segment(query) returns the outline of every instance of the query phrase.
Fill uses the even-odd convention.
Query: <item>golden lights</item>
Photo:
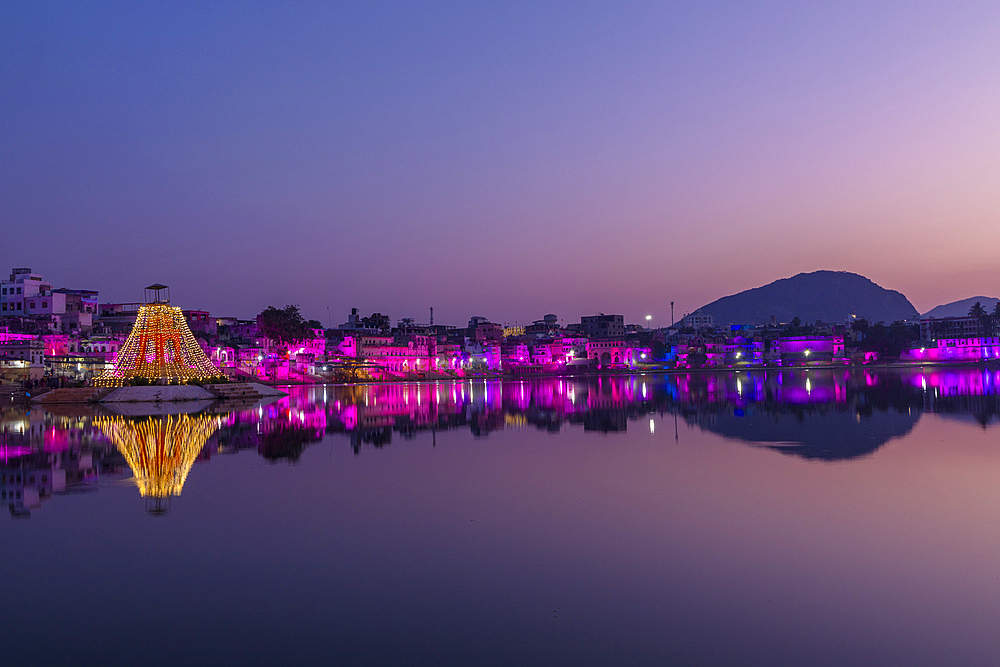
[[[203,414],[190,415],[176,415],[129,418],[120,416],[98,417],[93,421],[115,445],[125,458],[132,471],[142,497],[165,498],[172,495],[180,495],[188,474],[208,438],[214,433],[218,425],[217,417]]]
[[[174,307],[161,303],[153,303],[140,306],[135,324],[129,336],[119,351],[114,368],[94,379],[95,386],[121,386],[134,378],[165,381],[184,382],[192,380],[205,380],[220,376],[221,372],[213,365],[195,339],[179,307]]]

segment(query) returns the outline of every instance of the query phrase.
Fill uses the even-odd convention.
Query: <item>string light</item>
[[[94,422],[123,455],[131,469],[142,497],[164,498],[173,495],[179,496],[191,468],[207,440],[215,431],[218,425],[217,418],[204,414],[155,417],[140,419],[117,416],[100,416],[95,418]]]
[[[207,380],[221,377],[220,370],[213,365],[195,339],[180,309],[163,303],[153,303],[140,306],[133,329],[119,351],[114,368],[94,379],[95,386],[119,387],[138,377],[147,380],[185,383],[192,380]]]

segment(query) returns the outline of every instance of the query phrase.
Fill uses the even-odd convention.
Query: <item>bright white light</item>
[[[646,315],[645,318],[647,322],[651,320],[652,318],[652,316],[650,315]]]
[[[652,417],[649,421],[649,430],[651,434],[653,434],[655,430],[655,423]]]

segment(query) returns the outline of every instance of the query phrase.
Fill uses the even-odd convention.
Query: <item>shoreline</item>
[[[422,384],[493,380],[508,381],[519,381],[539,379],[563,379],[616,377],[636,375],[674,375],[695,373],[700,374],[746,373],[759,372],[797,370],[860,370],[864,369],[885,370],[917,369],[926,367],[939,368],[972,368],[979,367],[986,369],[996,364],[991,361],[966,361],[962,362],[891,362],[864,364],[828,364],[785,366],[768,366],[720,367],[689,369],[666,369],[660,368],[612,370],[601,372],[579,373],[543,373],[519,375],[501,373],[462,377],[398,379],[386,380],[365,380],[349,382],[327,381],[319,382],[297,381],[272,381],[256,380],[262,384],[274,387],[315,386],[361,386],[407,384]]]

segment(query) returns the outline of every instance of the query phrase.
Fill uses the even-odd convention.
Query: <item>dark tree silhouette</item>
[[[302,316],[297,305],[287,305],[283,310],[270,306],[257,316],[258,327],[262,335],[281,344],[288,344],[303,340],[309,336],[309,328]]]

